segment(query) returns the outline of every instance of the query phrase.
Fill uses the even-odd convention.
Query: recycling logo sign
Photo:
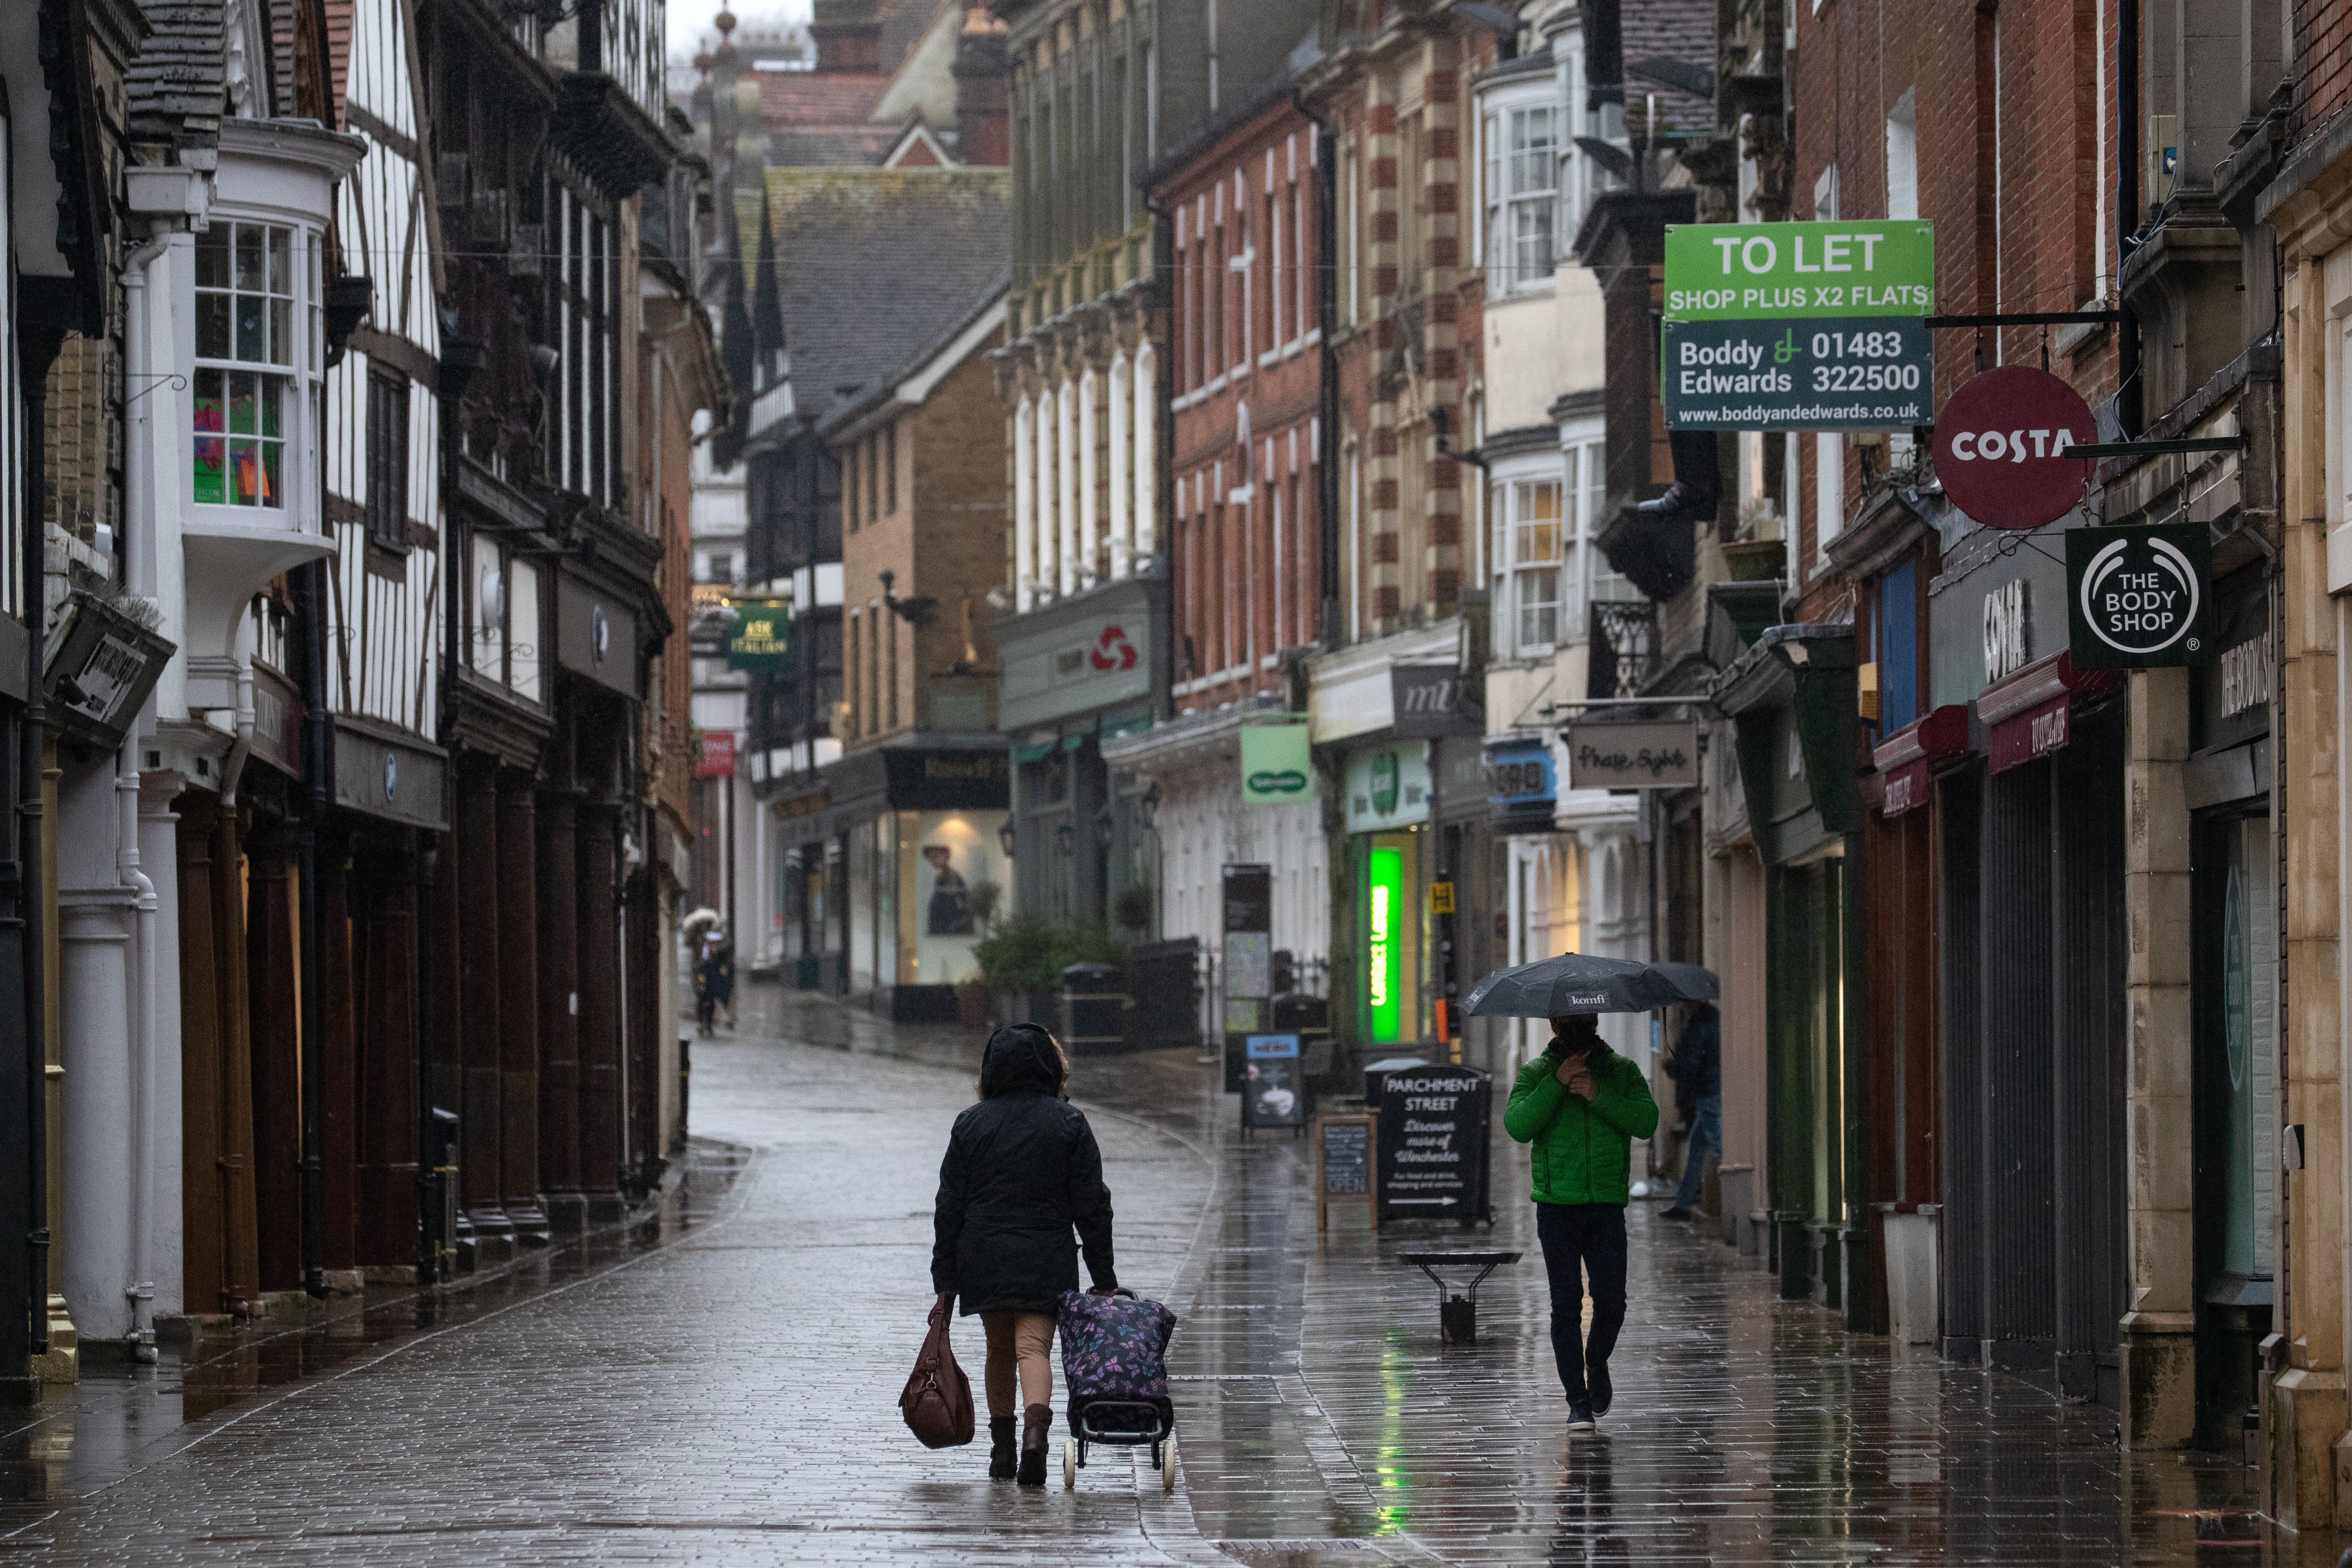
[[[2076,668],[2159,668],[2204,664],[2215,657],[2209,626],[2210,533],[2203,524],[2080,528],[2066,531],[2071,659]]]

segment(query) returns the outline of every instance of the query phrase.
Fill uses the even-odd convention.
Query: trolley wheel
[[[1077,1461],[1077,1440],[1073,1437],[1065,1440],[1063,1461],[1063,1476],[1066,1490],[1074,1490],[1076,1478]]]
[[[1160,1448],[1159,1462],[1160,1472],[1160,1483],[1163,1493],[1171,1493],[1175,1483],[1177,1460],[1177,1443],[1172,1429]]]

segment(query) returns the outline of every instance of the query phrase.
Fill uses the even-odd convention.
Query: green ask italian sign
[[[1247,726],[1241,731],[1242,797],[1245,804],[1303,804],[1310,799],[1311,771],[1308,726],[1304,723]]]
[[[1664,238],[1664,320],[1668,322],[1927,315],[1935,307],[1933,223],[1917,220],[1859,220],[1798,223],[1670,226]]]
[[[726,640],[727,666],[732,669],[761,673],[784,673],[788,668],[791,607],[782,601],[762,600],[739,603]]]

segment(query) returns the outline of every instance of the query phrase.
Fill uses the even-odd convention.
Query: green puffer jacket
[[[1504,1126],[1514,1140],[1533,1144],[1533,1200],[1541,1204],[1629,1204],[1631,1142],[1653,1135],[1660,1115],[1643,1074],[1633,1059],[1612,1052],[1592,1063],[1597,1096],[1589,1103],[1570,1094],[1555,1075],[1559,1058],[1541,1053],[1520,1070],[1507,1100]]]

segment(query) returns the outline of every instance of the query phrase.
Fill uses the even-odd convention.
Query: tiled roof
[[[1713,102],[1638,75],[1633,68],[1638,62],[1664,58],[1710,71],[1716,69],[1716,0],[1625,0],[1622,16],[1622,58],[1625,67],[1626,106],[1629,114],[1641,109],[1646,97],[1654,94],[1659,118],[1668,129],[1688,132],[1711,132],[1716,125]]]
[[[876,7],[880,21],[879,58],[885,73],[896,73],[942,9],[951,3],[961,7],[963,0],[879,0]]]
[[[772,169],[767,182],[786,345],[790,353],[795,407],[820,424],[831,412],[903,372],[971,314],[998,281],[1011,257],[1010,176],[1006,171],[991,169],[867,170]]]
[[[347,75],[351,54],[354,0],[324,0],[328,44],[331,67],[334,100],[339,115],[347,103]]]
[[[889,84],[887,76],[873,75],[823,74],[807,71],[764,71],[754,73],[760,85],[761,113],[763,122],[772,128],[792,125],[843,125],[865,121]]]
[[[768,138],[768,163],[773,167],[876,167],[898,141],[899,130],[885,124],[860,124],[848,126],[803,127],[772,130]]]
[[[128,116],[134,135],[176,138],[192,128],[206,140],[215,137],[226,94],[225,0],[145,0],[142,7],[152,30],[130,65],[124,83]],[[186,123],[191,120],[204,122],[193,128]]]

